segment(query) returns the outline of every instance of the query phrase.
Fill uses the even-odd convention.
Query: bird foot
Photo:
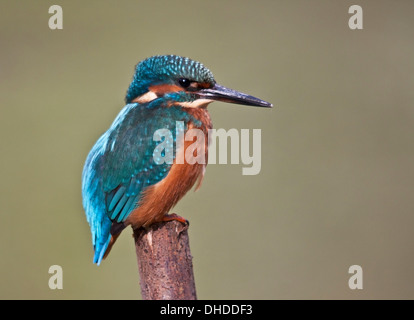
[[[162,221],[165,222],[171,221],[174,220],[178,221],[188,226],[189,225],[189,221],[186,219],[174,213],[170,214],[165,214],[163,217]]]

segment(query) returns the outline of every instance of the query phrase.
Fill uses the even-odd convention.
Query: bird
[[[154,158],[154,150],[160,142],[153,139],[157,129],[167,129],[174,133],[174,139],[177,147],[186,149],[191,142],[185,141],[184,145],[177,145],[176,121],[181,121],[185,132],[192,129],[198,129],[207,135],[212,123],[207,107],[212,101],[218,101],[236,104],[269,108],[273,106],[271,103],[220,85],[216,82],[212,72],[201,63],[186,57],[174,55],[156,55],[143,60],[136,65],[134,75],[126,93],[125,104],[107,131],[101,135],[88,154],[82,172],[82,203],[91,232],[94,251],[93,262],[98,265],[106,258],[119,235],[129,225],[134,229],[147,228],[153,223],[171,220],[186,221],[183,217],[168,213],[184,195],[194,186],[198,189],[204,176],[206,164],[184,162],[179,164],[174,154],[174,160],[161,162]],[[206,155],[208,151],[208,139],[206,139],[204,148]]]

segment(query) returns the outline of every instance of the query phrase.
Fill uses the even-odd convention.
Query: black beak
[[[211,88],[206,89],[202,89],[196,93],[198,93],[202,99],[207,99],[224,102],[245,105],[263,107],[273,107],[272,104],[265,101],[249,95],[233,90],[217,84],[216,84]]]

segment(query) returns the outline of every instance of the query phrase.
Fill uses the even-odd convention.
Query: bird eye
[[[188,88],[190,86],[191,82],[189,79],[185,78],[181,78],[178,80],[178,84],[179,83],[181,87],[186,88]]]

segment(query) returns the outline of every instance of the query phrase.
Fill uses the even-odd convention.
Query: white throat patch
[[[131,101],[134,103],[138,103],[142,104],[150,102],[158,98],[158,96],[155,92],[151,91],[146,92],[146,93],[139,96],[133,100]]]

